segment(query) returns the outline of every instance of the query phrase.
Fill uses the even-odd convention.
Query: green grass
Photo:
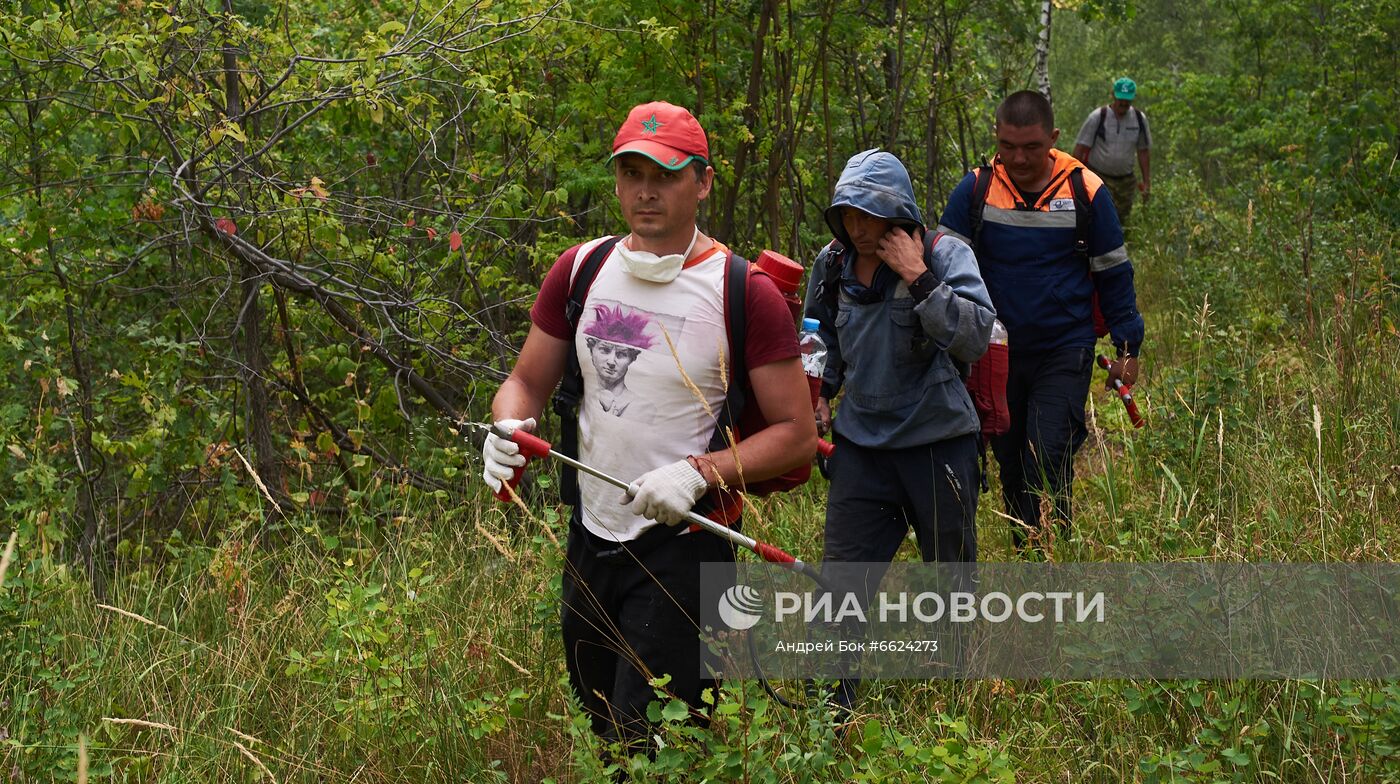
[[[560,551],[550,535],[564,536],[559,511],[534,501],[529,517],[470,487],[464,505],[387,489],[372,496],[375,512],[331,535],[310,518],[261,534],[257,509],[209,511],[189,529],[219,532],[201,544],[192,535],[123,545],[108,604],[131,615],[96,606],[83,581],[38,541],[21,542],[0,593],[0,775],[14,782],[77,778],[79,735],[86,736],[91,781],[589,781],[605,776],[593,738],[569,701],[556,625]],[[1235,203],[1214,203],[1188,183],[1166,181],[1129,235],[1150,336],[1137,395],[1149,426],[1134,432],[1116,399],[1095,385],[1089,441],[1079,455],[1074,534],[1054,544],[1060,561],[1395,561],[1400,509],[1400,366],[1393,228],[1359,218],[1317,222],[1310,280],[1299,275],[1297,209],[1266,185]],[[894,682],[872,685],[853,730],[838,741],[826,716],[778,709],[751,683],[732,683],[719,695],[714,728],[665,723],[666,752],[634,772],[640,780],[847,781],[1400,781],[1400,688],[1395,683],[1154,681],[977,682]],[[748,529],[810,560],[820,556],[823,481],[802,492],[761,500]],[[995,480],[978,513],[983,560],[1013,558]]]

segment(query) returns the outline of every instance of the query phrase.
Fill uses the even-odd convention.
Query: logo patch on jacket
[[[1052,212],[1063,211],[1072,211],[1076,208],[1073,198],[1061,198],[1051,200],[1048,205],[1048,211]]]

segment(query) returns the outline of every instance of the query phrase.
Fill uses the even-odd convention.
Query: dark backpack
[[[1089,268],[1089,244],[1093,223],[1093,208],[1084,179],[1083,166],[1076,166],[1070,170],[1068,178],[1075,209],[1074,255]],[[993,167],[985,164],[978,167],[969,205],[969,220],[971,228],[970,243],[980,267],[982,255],[981,236],[987,197],[993,178]],[[1092,316],[1095,335],[1099,337],[1107,335],[1109,331],[1099,305],[1097,289],[1091,295]]]
[[[1106,140],[1105,123],[1109,107],[1104,106],[1099,109],[1099,122],[1096,131],[1096,138]],[[1135,107],[1131,107],[1138,119],[1139,123],[1139,129],[1138,133],[1141,134],[1143,126],[1145,128],[1145,120],[1141,111]]]
[[[708,449],[713,452],[729,448],[728,432],[736,442],[768,426],[758,407],[746,405],[750,399],[745,353],[747,318],[747,287],[752,276],[767,274],[736,254],[730,253],[726,261],[723,295],[723,304],[729,347],[730,385]],[[578,412],[583,392],[583,376],[573,345],[566,354],[566,368],[553,399],[553,409],[562,422],[558,447],[562,454],[577,458],[578,452]],[[601,242],[583,259],[570,286],[565,315],[572,331],[576,331],[583,312],[588,292],[600,269],[621,237],[609,237]],[[812,470],[809,462],[781,476],[746,485],[738,490],[752,495],[763,495],[790,490],[807,482]],[[576,470],[566,467],[561,470],[561,498],[565,503],[577,506],[580,500]],[[718,504],[731,505],[735,499],[706,497],[696,509],[702,513]],[[573,249],[576,263],[579,245]]]
[[[992,344],[985,355],[970,365],[954,359],[953,363],[968,390],[978,416],[984,443],[993,436],[1006,434],[1010,428],[1010,415],[1006,397],[1006,388],[1009,375],[1006,345]],[[840,273],[843,266],[841,245],[835,240],[828,248],[817,295],[829,312],[835,312],[839,302]],[[937,232],[925,231],[924,244],[924,259],[926,266],[931,266],[934,248],[944,235]]]

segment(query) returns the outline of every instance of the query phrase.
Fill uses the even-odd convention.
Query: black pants
[[[699,709],[702,690],[716,686],[714,679],[702,677],[703,658],[699,623],[701,602],[700,563],[706,562],[734,563],[734,545],[702,530],[679,535],[664,527],[657,527],[627,546],[599,538],[582,527],[576,510],[571,524],[562,584],[561,626],[570,685],[591,720],[594,732],[604,739],[624,742],[629,753],[639,750],[648,734],[647,705],[658,697],[649,680],[667,673],[672,678],[663,690]]]
[[[912,526],[924,562],[976,562],[977,553],[975,524],[980,477],[978,434],[969,434],[929,445],[899,449],[868,449],[836,436],[836,448],[829,463],[830,485],[826,517],[823,574],[836,591],[856,593],[860,606],[868,611],[889,564]],[[852,654],[839,665],[844,674],[830,700],[845,710],[853,704],[857,683],[858,655]],[[957,572],[949,590],[971,590],[972,572]],[[856,624],[847,632],[861,634],[864,625]]]
[[[1093,364],[1093,348],[1073,348],[1033,353],[1018,353],[1013,349],[1010,356],[1007,398],[1012,423],[1008,433],[991,441],[1000,470],[1003,498],[1007,514],[1021,523],[1013,523],[1013,542],[1017,548],[1024,548],[1029,534],[1042,531],[1041,499],[1048,496],[1065,535],[1072,520],[1071,505],[1074,455],[1086,437],[1085,409]]]
[[[829,463],[831,479],[826,516],[824,562],[887,562],[893,558],[912,525],[924,562],[975,562],[977,554],[975,521],[980,479],[977,434],[969,434],[933,444],[901,449],[868,449],[836,436],[836,449]]]

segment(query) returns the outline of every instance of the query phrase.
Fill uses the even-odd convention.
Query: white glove
[[[642,516],[669,525],[675,525],[681,522],[694,504],[708,490],[708,484],[704,477],[690,465],[687,460],[683,459],[644,474],[635,481],[621,500],[622,504],[630,507]]]
[[[513,441],[488,433],[483,446],[483,455],[485,466],[483,478],[493,492],[500,492],[504,482],[508,481],[513,477],[515,468],[525,465],[528,459],[520,453],[520,446]],[[535,419],[529,418],[524,420],[512,419],[505,419],[494,422],[495,426],[507,432],[513,433],[518,428],[532,433],[537,425]]]

